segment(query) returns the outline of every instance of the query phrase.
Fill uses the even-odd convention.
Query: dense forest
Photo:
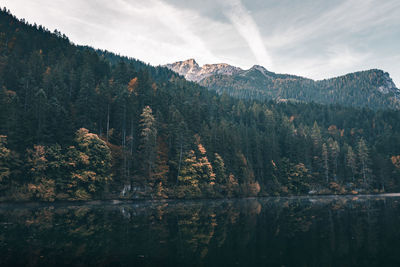
[[[42,26],[32,25],[15,17],[4,9],[0,16],[0,200],[78,200],[116,198],[203,198],[306,194],[354,194],[370,192],[391,192],[400,190],[400,112],[396,110],[377,110],[310,103],[280,103],[265,99],[253,100],[239,99],[213,91],[185,79],[164,67],[153,67],[137,60],[90,48],[73,45],[66,36],[57,31],[51,32]],[[356,102],[357,96],[347,95]]]

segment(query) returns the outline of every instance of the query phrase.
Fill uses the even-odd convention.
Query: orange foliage
[[[328,131],[330,135],[336,135],[338,132],[337,126],[335,125],[331,125],[328,127]]]
[[[394,166],[398,169],[400,169],[400,155],[398,156],[393,156],[392,155],[391,160]]]
[[[28,190],[36,196],[37,198],[48,201],[52,201],[51,202],[55,200],[55,181],[51,179],[42,178],[38,184],[29,184],[28,186]]]
[[[153,83],[152,86],[153,91],[156,92],[157,90],[157,84],[155,83]]]
[[[45,147],[40,145],[34,145],[34,149],[32,150],[29,149],[28,152],[29,156],[28,157],[28,162],[32,164],[32,166],[31,171],[34,172],[39,171],[43,171],[47,169],[47,159],[45,158],[46,150],[45,152]]]
[[[45,75],[49,75],[51,72],[51,68],[49,67],[47,67],[45,73]]]
[[[199,143],[198,145],[198,149],[201,154],[204,155],[206,154],[206,150],[203,145]]]
[[[138,93],[137,92],[138,82],[138,78],[136,77],[132,79],[131,79],[128,84],[128,90],[130,94],[134,93],[137,97]]]

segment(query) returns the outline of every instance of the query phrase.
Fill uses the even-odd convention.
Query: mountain
[[[324,104],[339,104],[347,106],[364,107],[368,107],[374,109],[386,109],[384,108],[396,109],[400,109],[400,91],[393,82],[388,73],[381,70],[375,69],[353,73],[334,78],[317,81],[310,79],[293,75],[285,74],[279,74],[269,71],[262,66],[256,65],[249,69],[245,70],[226,64],[208,64],[201,67],[193,59],[165,65],[170,69],[185,77],[187,79],[198,83],[221,94],[225,92],[230,95],[235,97],[247,99],[261,99],[274,100],[280,102],[292,101],[299,102],[312,102]]]

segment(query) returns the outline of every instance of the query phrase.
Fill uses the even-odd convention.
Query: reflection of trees
[[[49,265],[122,265],[164,265],[166,258],[169,265],[270,265],[323,266],[372,265],[382,265],[399,260],[394,252],[400,245],[398,202],[390,200],[359,198],[327,198],[311,199],[305,198],[283,198],[207,201],[171,202],[147,202],[139,204],[80,206],[52,206],[25,208],[0,208],[0,252],[3,256],[0,260],[0,265],[25,265],[29,262],[30,266]],[[380,262],[384,255],[387,262]]]

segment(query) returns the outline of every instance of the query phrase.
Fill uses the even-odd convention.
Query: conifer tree
[[[322,140],[320,127],[319,127],[317,122],[315,121],[312,128],[311,137],[313,141],[315,147],[319,147],[320,143],[321,145]]]
[[[329,143],[330,158],[332,162],[331,167],[332,165],[332,173],[335,180],[336,182],[337,169],[339,153],[340,153],[340,149],[339,145],[337,141],[330,138],[328,141]]]
[[[156,147],[157,149],[157,130],[155,124],[155,119],[153,115],[152,110],[149,106],[144,107],[141,115],[140,116],[140,130],[141,128],[140,137],[140,142],[139,153],[142,166],[142,173],[144,177],[149,180],[146,182],[152,182],[157,154]]]
[[[164,194],[166,183],[167,185],[167,179],[169,171],[168,158],[168,147],[160,136],[158,137],[157,138],[157,154],[155,171],[153,179],[155,184],[151,186],[155,187],[155,192],[158,197],[166,197],[165,192]]]
[[[198,146],[197,144],[199,154],[198,161],[196,165],[197,171],[201,178],[200,177],[200,182],[205,184],[214,185],[215,183],[215,174],[213,170],[213,168],[207,157],[205,148],[202,144],[198,143]]]
[[[323,143],[322,148],[322,152],[323,166],[325,178],[327,184],[329,181],[329,171],[328,156],[328,152],[326,144],[327,143]]]
[[[233,174],[231,173],[228,178],[227,189],[227,196],[230,197],[237,196],[239,192],[239,185],[237,180]]]
[[[363,138],[360,138],[360,139],[357,145],[358,159],[359,163],[360,173],[362,177],[364,185],[368,185],[368,181],[370,174],[371,171],[369,167],[369,151],[367,146]]]
[[[352,177],[352,181],[354,181],[354,178],[356,173],[357,167],[356,156],[351,146],[348,146],[346,157],[346,166],[350,169]]]
[[[214,165],[215,175],[216,179],[216,183],[220,185],[226,184],[228,182],[227,180],[227,176],[226,171],[225,164],[221,156],[217,153],[215,153],[214,156],[215,156]]]

